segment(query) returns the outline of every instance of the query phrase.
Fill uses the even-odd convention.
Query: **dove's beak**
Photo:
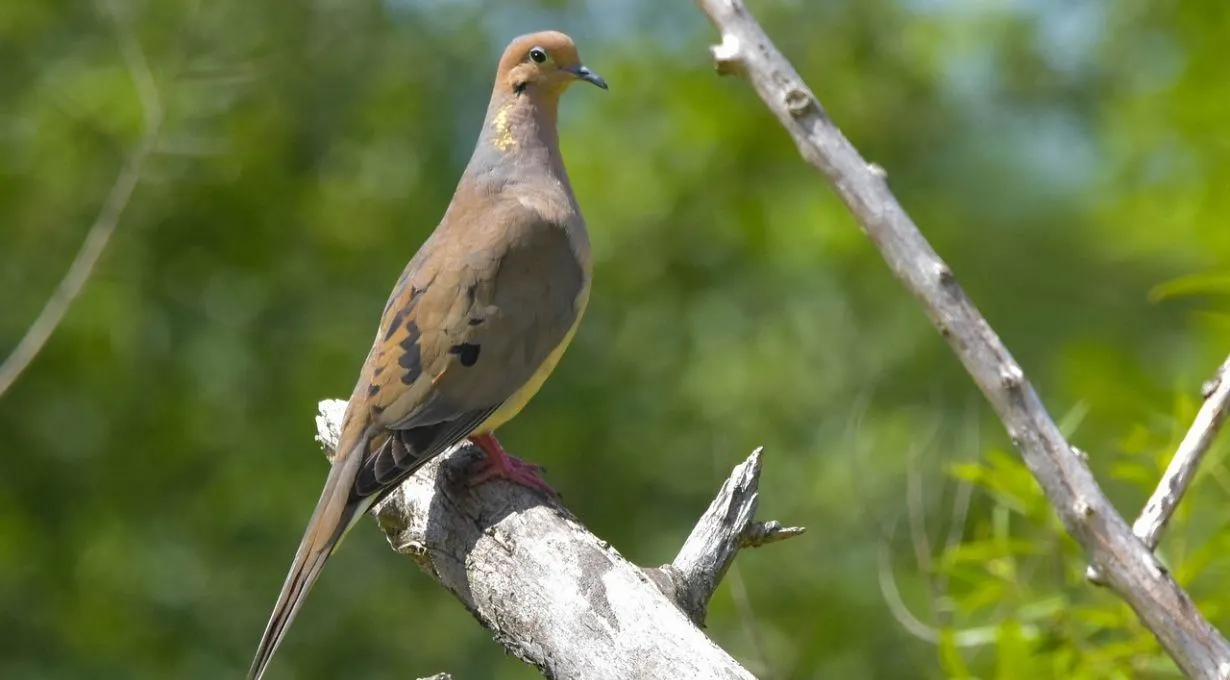
[[[577,78],[606,90],[608,89],[607,81],[599,75],[583,65],[567,69],[570,72]]]

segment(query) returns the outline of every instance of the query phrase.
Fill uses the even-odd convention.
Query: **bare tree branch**
[[[145,164],[156,147],[163,120],[163,111],[157,87],[144,53],[131,26],[117,16],[113,8],[100,1],[98,6],[100,13],[110,17],[114,25],[120,49],[142,104],[144,120],[143,132],[136,146],[125,162],[106,198],[103,206],[69,268],[52,295],[18,344],[0,367],[0,397],[6,392],[42,349],[84,286],[111,237],[140,180]]]
[[[744,463],[736,467],[681,548],[672,563],[651,571],[651,575],[667,595],[680,604],[695,624],[702,627],[707,613],[707,604],[739,550],[744,547],[755,547],[802,534],[805,529],[797,527],[782,527],[776,522],[753,522],[758,502],[758,484],[763,464],[762,449],[757,448]]]
[[[959,285],[947,264],[939,257],[889,190],[884,169],[866,162],[827,115],[821,104],[739,0],[694,0],[719,29],[722,42],[711,50],[720,74],[742,73],[794,140],[802,157],[825,177],[881,253],[894,274],[918,300],[988,400],[1069,533],[1082,545],[1110,587],[1131,606],[1187,676],[1198,678],[1230,678],[1230,645],[1196,609],[1190,598],[1160,565],[1106,498],[1087,466],[1065,439],[1013,357]]]
[[[1178,447],[1157,487],[1133,525],[1133,533],[1151,550],[1156,550],[1163,532],[1195,477],[1201,462],[1216,438],[1230,409],[1230,358],[1226,359],[1214,375],[1202,388],[1203,404],[1188,431]],[[1089,580],[1100,583],[1105,579],[1095,565],[1090,565],[1085,572]]]
[[[525,488],[507,483],[488,483],[469,489],[455,483],[465,468],[483,454],[464,442],[428,464],[372,510],[395,551],[405,554],[458,598],[509,652],[555,680],[663,680],[681,678],[750,679],[754,676],[714,643],[699,629],[710,596],[740,548],[765,544],[803,533],[801,529],[754,521],[762,459],[760,449],[735,468],[671,565],[647,570],[630,563],[604,541],[591,534],[564,507]],[[329,400],[321,402],[317,438],[330,450],[337,440],[345,401]]]
[[[1206,383],[1202,392],[1205,400],[1192,425],[1178,447],[1157,488],[1147,503],[1133,526],[1133,531],[1149,549],[1156,549],[1167,524],[1190,485],[1203,458],[1213,443],[1230,411],[1230,358],[1227,358],[1213,377]]]

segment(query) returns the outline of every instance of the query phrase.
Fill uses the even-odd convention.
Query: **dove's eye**
[[[534,47],[529,52],[529,56],[532,61],[539,64],[546,63],[548,56],[545,50],[539,47]]]

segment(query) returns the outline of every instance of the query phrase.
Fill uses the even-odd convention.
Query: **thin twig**
[[[878,543],[877,558],[877,573],[881,594],[892,616],[905,631],[918,639],[933,645],[938,645],[941,641],[943,632],[950,630],[948,626],[938,627],[927,624],[918,618],[910,609],[903,599],[892,568],[892,539],[895,534],[897,522],[893,522],[887,529],[887,535]],[[976,648],[995,643],[997,634],[996,623],[965,629],[951,630],[951,638],[953,645],[959,648]]]
[[[776,672],[771,664],[755,613],[737,563],[731,565],[727,574],[727,580],[730,585],[731,596],[737,610],[746,636],[750,642],[756,656],[756,661],[759,668],[757,674],[761,679],[782,677],[780,673]]]
[[[932,610],[932,618],[938,613],[942,592],[936,589],[937,583],[933,560],[933,551],[926,522],[925,502],[923,495],[923,476],[918,463],[939,434],[941,420],[937,418],[931,426],[928,432],[917,440],[911,448],[908,458],[906,487],[907,513],[910,537],[914,548],[916,563],[927,582]]]
[[[1046,409],[1018,363],[958,283],[952,270],[937,254],[889,189],[885,169],[866,161],[840,131],[790,63],[772,43],[741,0],[694,0],[721,32],[721,42],[711,50],[719,74],[743,74],[772,113],[792,137],[801,156],[825,177],[906,289],[915,296],[998,415],[1012,441],[1064,525],[1106,578],[1108,584],[1132,609],[1189,678],[1230,678],[1230,645],[1200,613],[1192,601],[1131,530],[1106,497],[1080,455],[1075,452]]]
[[[955,490],[952,510],[943,548],[945,555],[954,553],[964,538],[966,520],[973,495],[974,488],[973,483],[960,479]],[[966,416],[966,440],[965,450],[977,454],[980,450],[980,432],[975,403],[969,407],[973,413]],[[934,588],[941,593],[948,593],[948,573],[942,569],[936,573]],[[949,607],[942,603],[937,609],[937,623],[941,626],[950,625],[951,612]]]
[[[1157,488],[1133,526],[1133,531],[1149,549],[1156,549],[1165,528],[1195,476],[1201,461],[1210,448],[1230,411],[1230,358],[1229,356],[1203,390],[1205,400],[1192,425],[1178,447]]]
[[[1133,525],[1133,533],[1151,550],[1156,550],[1164,531],[1198,472],[1201,462],[1215,440],[1230,410],[1230,356],[1201,389],[1204,402],[1192,424],[1177,448],[1158,485]],[[1086,570],[1087,579],[1099,581],[1104,577],[1097,568],[1091,565]]]
[[[144,129],[141,137],[119,173],[97,217],[70,266],[54,292],[18,344],[0,367],[0,397],[4,394],[37,356],[83,288],[111,237],[140,180],[145,165],[156,146],[163,119],[163,111],[157,88],[149,65],[131,26],[119,19],[113,9],[99,2],[99,10],[112,18],[121,51],[142,104],[144,119]]]
[[[886,537],[878,541],[877,560],[877,571],[881,594],[895,620],[908,633],[921,640],[933,645],[940,643],[940,632],[915,616],[901,596],[892,567],[892,542]],[[896,522],[892,522],[889,531],[895,529]]]

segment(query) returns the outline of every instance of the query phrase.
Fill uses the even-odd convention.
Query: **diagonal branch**
[[[759,449],[734,470],[672,564],[652,569],[638,568],[589,531],[562,506],[525,488],[505,483],[488,483],[467,490],[457,483],[467,465],[481,455],[475,447],[462,443],[426,465],[372,510],[394,550],[407,556],[454,595],[509,652],[555,680],[668,680],[694,678],[753,680],[753,675],[717,646],[700,630],[708,600],[740,548],[754,547],[797,535],[803,530],[754,520],[762,460]],[[316,437],[329,451],[336,442],[346,402],[330,399],[320,403]]]
[[[1069,533],[1081,544],[1110,587],[1131,606],[1189,678],[1230,678],[1230,646],[1197,610],[1190,598],[1160,565],[1106,498],[1087,466],[1065,439],[1014,358],[959,285],[947,264],[939,257],[889,190],[884,170],[865,161],[837,127],[785,57],[776,48],[740,0],[694,0],[721,32],[721,43],[712,50],[719,74],[742,73],[793,139],[802,157],[822,174],[845,203],[895,275],[916,298],[988,400]]]
[[[1205,400],[1192,425],[1178,447],[1157,488],[1143,509],[1133,526],[1133,531],[1149,549],[1156,549],[1165,528],[1191,483],[1204,456],[1210,448],[1230,411],[1230,358],[1227,358],[1202,390]]]
[[[125,162],[106,198],[103,206],[67,271],[54,292],[20,341],[0,367],[0,397],[4,394],[37,356],[83,288],[111,237],[140,180],[146,162],[155,149],[163,120],[163,111],[158,91],[147,60],[131,26],[116,16],[114,10],[99,0],[99,10],[112,18],[121,51],[142,104],[144,119],[143,132],[136,146]]]

